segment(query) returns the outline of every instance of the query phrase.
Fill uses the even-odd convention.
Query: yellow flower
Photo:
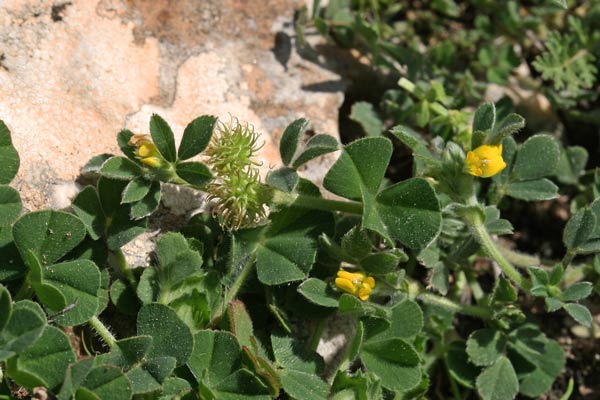
[[[134,155],[139,158],[142,163],[148,166],[155,168],[159,168],[162,164],[162,156],[158,150],[156,146],[151,140],[150,135],[140,134],[136,134],[131,137],[128,143],[130,145],[135,146],[138,148],[134,151]]]
[[[468,152],[465,161],[466,171],[472,175],[487,178],[492,176],[502,171],[507,166],[502,157],[502,144],[497,145],[482,145],[473,150]]]
[[[375,281],[373,277],[368,277],[359,272],[352,273],[344,270],[339,270],[337,273],[337,278],[335,279],[335,283],[338,288],[359,298],[364,301],[367,300],[371,292],[375,285]]]

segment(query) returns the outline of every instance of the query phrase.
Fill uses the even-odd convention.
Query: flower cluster
[[[160,168],[164,163],[164,159],[153,142],[150,136],[145,134],[135,134],[129,140],[128,144],[136,147],[134,154],[140,161],[142,163],[152,168]]]
[[[368,299],[372,290],[375,286],[375,281],[373,277],[367,276],[360,272],[354,272],[354,273],[343,270],[339,270],[337,273],[337,277],[335,280],[335,284],[338,288],[359,298],[364,301]]]
[[[480,177],[487,178],[497,174],[507,166],[502,157],[502,144],[498,145],[482,145],[473,150],[468,152],[465,161],[466,170],[469,174]]]

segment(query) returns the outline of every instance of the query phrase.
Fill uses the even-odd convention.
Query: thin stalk
[[[444,357],[443,363],[445,367],[447,376],[450,382],[451,389],[453,393],[454,397],[455,400],[462,400],[463,396],[453,376],[451,375],[449,365],[448,367],[447,359]]]
[[[344,201],[330,200],[318,197],[303,195],[282,192],[278,190],[274,190],[272,200],[273,203],[283,205],[327,211],[336,211],[353,214],[362,214],[363,207],[362,203],[353,201]]]
[[[517,267],[526,268],[530,266],[539,266],[543,264],[542,260],[538,257],[533,255],[527,254],[512,250],[498,243],[497,247],[506,259]]]
[[[109,263],[113,270],[115,270],[118,274],[126,279],[134,290],[137,286],[137,282],[133,274],[132,270],[128,264],[123,253],[121,249],[113,250],[109,255]]]
[[[478,213],[471,213],[466,216],[466,221],[469,225],[473,234],[487,255],[493,259],[500,267],[505,274],[519,287],[525,290],[530,289],[530,284],[508,260],[504,256],[500,251],[488,233],[481,218]]]
[[[102,338],[107,345],[112,349],[116,342],[116,338],[112,334],[108,328],[95,316],[88,321],[88,323]]]
[[[225,295],[216,309],[216,312],[209,324],[210,327],[215,327],[219,323],[222,316],[225,308],[237,295],[239,291],[243,285],[254,269],[255,262],[256,258],[256,253],[253,253],[250,257],[229,289],[227,290]]]
[[[569,266],[576,255],[576,253],[571,251],[568,251],[565,255],[561,262],[563,266],[565,269]]]
[[[474,305],[465,305],[457,303],[449,299],[435,295],[431,293],[424,293],[418,296],[418,299],[427,304],[439,306],[449,311],[484,319],[491,319],[493,315],[491,310],[485,307]]]

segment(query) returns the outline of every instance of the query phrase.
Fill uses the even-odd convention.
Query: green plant
[[[492,235],[512,233],[511,223],[501,217],[497,205],[506,195],[530,201],[557,197],[557,186],[550,180],[562,158],[579,152],[563,152],[551,135],[535,135],[518,147],[511,136],[525,125],[522,117],[512,113],[498,120],[495,106],[488,102],[477,109],[472,127],[463,128],[460,144],[449,139],[431,145],[405,125],[390,131],[411,149],[415,158],[415,177],[393,184],[383,180],[394,149],[388,137],[363,138],[342,147],[329,135],[315,135],[303,146],[299,145],[309,122],[300,118],[288,126],[281,139],[280,152],[284,166],[270,172],[263,183],[255,167],[259,138],[250,126],[233,121],[224,125],[209,115],[196,118],[186,128],[178,150],[168,124],[155,114],[150,121],[150,137],[123,131],[116,136],[125,157],[104,155],[93,158],[81,171],[93,182],[74,198],[71,212],[44,210],[22,214],[19,193],[7,185],[17,173],[19,162],[6,125],[0,123],[0,177],[0,283],[0,394],[6,397],[16,385],[30,390],[41,385],[60,399],[81,398],[120,399],[138,398],[265,399],[286,395],[298,399],[422,398],[428,390],[431,374],[442,364],[455,396],[462,399],[463,388],[474,388],[483,399],[513,399],[518,392],[535,398],[548,390],[566,362],[561,347],[525,318],[529,311],[518,302],[518,295],[543,298],[550,313],[562,308],[581,324],[591,326],[591,315],[581,301],[591,294],[592,286],[571,262],[576,255],[600,252],[600,202],[597,191],[572,217],[563,233],[568,255],[554,266],[504,248]],[[147,268],[129,268],[120,248],[146,230],[148,219],[159,205],[162,181],[206,191],[214,204],[213,212],[194,216],[177,232],[164,232],[156,242],[155,258]],[[327,320],[348,317],[354,326],[341,359],[326,369],[323,360],[315,351]],[[342,153],[326,175],[322,186],[341,200],[322,197],[318,187],[300,176],[296,170],[311,159],[338,150]],[[486,255],[502,271],[487,293],[479,283],[487,274],[470,267],[477,254]],[[462,314],[480,320],[465,340],[459,337],[453,320]],[[429,269],[426,289],[414,274],[417,261]],[[475,303],[459,301],[469,287]],[[74,348],[70,338],[81,334],[82,348]],[[581,173],[575,166],[567,179],[577,180]],[[204,152],[207,164],[189,159]],[[493,176],[486,186],[479,176]]]

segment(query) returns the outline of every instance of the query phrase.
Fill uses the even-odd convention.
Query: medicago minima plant
[[[82,168],[82,175],[90,184],[77,194],[69,211],[43,210],[21,214],[20,194],[8,185],[18,171],[19,159],[6,126],[0,123],[0,392],[4,399],[19,391],[43,391],[59,399],[346,399],[426,399],[433,374],[445,376],[455,399],[474,391],[483,399],[513,399],[518,393],[535,399],[549,390],[566,363],[560,344],[540,331],[530,303],[545,304],[546,312],[566,311],[579,325],[591,326],[591,314],[581,302],[594,288],[584,278],[594,273],[587,265],[573,266],[575,256],[587,263],[600,249],[600,201],[596,190],[585,194],[564,230],[565,258],[551,263],[504,248],[496,236],[512,234],[511,222],[502,218],[497,205],[507,196],[532,202],[557,197],[556,171],[564,156],[555,137],[538,133],[519,145],[511,136],[525,125],[517,113],[497,118],[495,105],[490,102],[479,107],[461,143],[436,137],[429,142],[406,126],[396,126],[390,132],[414,153],[414,177],[395,183],[384,178],[393,152],[392,140],[383,136],[363,138],[341,147],[333,137],[320,134],[304,139],[308,121],[299,118],[286,128],[279,144],[282,166],[261,179],[256,156],[262,140],[252,127],[233,120],[227,123],[203,115],[187,125],[178,148],[169,125],[157,114],[151,117],[149,135],[122,130],[116,137],[124,156],[99,155]],[[160,204],[161,186],[166,183],[185,186],[206,193],[212,210],[195,215],[176,231],[162,231],[147,268],[128,267],[121,248],[148,229],[148,220]],[[338,150],[340,156],[324,177],[322,189],[297,173],[306,162]],[[327,365],[315,350],[327,329],[343,324],[347,343]],[[585,171],[566,154],[574,181]]]

